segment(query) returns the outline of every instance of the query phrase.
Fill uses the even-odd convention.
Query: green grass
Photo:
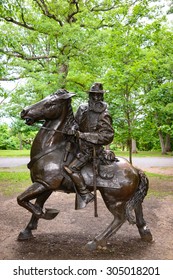
[[[19,166],[21,167],[5,168],[0,168],[0,193],[6,196],[12,196],[22,192],[29,186],[31,185],[30,173],[26,166]],[[156,187],[156,189],[151,186],[148,193],[147,197],[149,197],[153,196],[162,198],[163,197],[169,195],[173,195],[173,190],[172,192],[170,186],[166,192],[167,187],[159,190]],[[173,177],[171,176],[152,173],[146,172],[147,176],[149,179],[149,181],[155,182],[154,178],[158,178],[156,179],[159,180],[159,184],[163,184],[164,187],[164,182],[168,182],[171,186]]]
[[[29,171],[26,166],[26,165],[22,166],[9,168],[0,168],[0,193],[7,196],[11,196],[21,192],[27,188],[31,183],[30,175]],[[12,157],[25,156],[29,156],[30,151],[28,150],[17,151],[13,150],[0,150],[0,156],[3,157]],[[170,184],[171,186],[173,177],[168,175],[164,175],[147,172],[146,173],[148,177],[148,178],[154,181],[155,181],[154,177],[155,178],[164,184],[165,181],[169,182],[169,186]],[[169,187],[169,191],[161,190],[163,191],[154,190],[150,187],[148,196],[154,195],[160,197],[171,194],[172,196],[172,193]],[[161,152],[139,152],[136,156],[161,156]],[[117,152],[116,155],[123,156],[128,156],[128,152]]]
[[[168,157],[173,156],[173,154],[171,153],[167,153],[166,155],[162,155],[161,152],[162,151],[138,151],[138,153],[134,154],[132,154],[132,157]],[[129,152],[125,151],[126,152],[122,151],[114,151],[116,156],[129,157]]]
[[[30,150],[0,150],[0,157],[16,157],[29,156],[30,154]],[[173,156],[173,154],[171,153],[166,154],[168,155],[163,155],[162,156],[161,151],[140,151],[136,154],[133,154],[132,157],[168,157]],[[114,151],[117,156],[128,157],[129,157],[129,152],[127,151]]]
[[[163,198],[167,196],[173,196],[173,192],[169,191],[162,191],[150,190],[150,188],[147,194],[147,198],[149,198],[153,196],[159,198]]]
[[[30,150],[0,150],[0,157],[16,157],[29,156],[30,154]]]
[[[173,180],[173,176],[169,175],[159,174],[155,173],[145,172],[148,178],[150,178],[157,177],[155,178],[165,180],[163,179],[167,180],[171,180],[169,181]]]
[[[16,171],[16,172],[11,170],[7,171],[2,171],[1,169],[0,174],[0,193],[2,193],[4,195],[9,196],[14,195],[21,192],[28,187],[31,183],[29,171],[22,171],[20,170]]]
[[[163,198],[167,196],[169,196],[173,197],[173,176],[169,175],[158,174],[154,173],[146,172],[146,174],[149,180],[149,188],[147,196],[148,198],[153,196],[159,198]]]

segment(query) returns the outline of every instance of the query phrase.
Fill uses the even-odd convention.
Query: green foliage
[[[104,88],[109,92],[105,96],[112,116],[115,135],[114,144],[125,146],[130,145],[132,138],[137,140],[138,147],[142,149],[152,149],[158,147],[158,131],[162,132],[164,136],[168,133],[172,134],[173,121],[172,116],[172,105],[173,101],[172,90],[173,48],[173,39],[171,27],[166,23],[157,1],[107,0],[96,1],[42,0],[7,0],[1,2],[0,10],[1,24],[1,34],[0,49],[1,54],[0,67],[0,80],[5,81],[17,81],[15,90],[0,88],[0,115],[12,118],[11,131],[13,137],[17,137],[19,142],[15,138],[11,143],[15,142],[18,147],[29,147],[36,132],[34,128],[29,128],[20,121],[20,111],[26,106],[36,102],[60,88],[65,87],[69,90],[77,93],[77,97],[73,101],[74,111],[80,103],[86,100],[86,92],[94,81],[100,81],[104,83]],[[171,5],[168,10],[171,14]]]
[[[0,149],[3,150],[16,150],[25,148],[26,149],[30,149],[31,145],[36,133],[35,130],[36,129],[28,128],[26,125],[24,126],[19,125],[23,122],[19,121],[17,124],[17,120],[13,125],[11,128],[8,124],[1,124],[0,127]]]
[[[18,143],[18,139],[14,136],[12,136],[12,135],[9,128],[7,124],[3,124],[1,125],[0,126],[0,149],[4,150],[5,149],[17,149]]]

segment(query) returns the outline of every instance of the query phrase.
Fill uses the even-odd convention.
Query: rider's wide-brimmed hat
[[[73,97],[71,96],[75,96],[75,93],[71,92],[69,92],[65,89],[61,89],[57,90],[54,94],[58,96],[60,100],[61,99],[67,99]]]
[[[91,86],[91,87],[89,91],[87,92],[90,93],[101,93],[102,94],[106,92],[103,90],[103,86],[102,83],[96,82]]]

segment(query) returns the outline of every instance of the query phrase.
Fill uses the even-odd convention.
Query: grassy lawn
[[[0,150],[0,157],[16,157],[29,156],[30,154],[30,150]]]
[[[163,155],[162,156],[161,151],[139,151],[138,153],[134,154],[132,154],[132,157],[168,157],[173,156],[173,153],[167,153],[167,155]],[[114,151],[117,156],[128,157],[129,157],[129,152],[119,151]]]
[[[26,166],[19,166],[21,167],[5,168],[0,168],[0,194],[7,196],[12,196],[22,192],[28,187],[31,185],[30,173]],[[148,194],[148,197],[153,196],[159,197],[163,197],[169,195],[173,195],[172,186],[172,176],[150,173],[146,172],[147,177],[149,178],[150,186]]]
[[[30,185],[31,185],[31,182],[29,170],[26,169],[28,168],[22,167],[18,168],[7,168],[9,169],[1,168],[0,171],[0,193],[6,196],[11,196],[21,192],[25,189]]]
[[[159,198],[163,198],[166,196],[173,196],[173,176],[169,175],[159,174],[147,172],[145,172],[149,180],[149,188],[147,196],[148,198],[152,196],[158,197]]]
[[[31,183],[30,175],[29,171],[26,166],[18,166],[20,167],[6,168],[0,168],[0,193],[7,196],[16,195],[16,194],[21,192],[27,188]],[[151,182],[149,191],[149,195],[162,196],[169,195],[169,194],[173,195],[172,188],[172,176],[158,174],[152,173],[147,173],[147,175],[150,181]],[[12,157],[29,156],[30,151],[28,150],[17,151],[13,150],[0,150],[0,157]],[[159,151],[155,151],[157,152],[140,152],[137,154],[133,156],[135,156],[139,157],[156,156],[160,157],[161,156],[161,152]],[[121,156],[125,157],[126,155],[128,158],[128,152],[115,152],[117,156]],[[157,188],[158,184],[161,186],[159,189]],[[170,158],[170,154],[166,156]]]
[[[29,156],[30,154],[30,150],[0,150],[0,157],[16,157]],[[173,153],[168,153],[167,155],[163,155],[162,156],[161,151],[140,151],[136,154],[131,155],[134,157],[168,157],[173,156]],[[128,157],[129,155],[130,154],[126,151],[114,151],[117,156]]]

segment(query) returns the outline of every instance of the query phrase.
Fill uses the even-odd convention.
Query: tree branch
[[[1,52],[9,56],[14,57],[20,58],[24,60],[30,61],[35,60],[47,59],[58,58],[58,56],[54,55],[50,55],[36,56],[32,56],[28,57],[21,53],[17,52],[13,52],[5,51],[2,49],[0,49],[0,53]]]
[[[69,23],[77,21],[76,20],[74,17],[75,14],[79,13],[79,4],[77,0],[70,0],[70,5],[73,5],[74,3],[76,10],[77,11],[74,11],[70,14],[68,15],[67,22]]]
[[[23,23],[17,21],[11,17],[0,17],[3,18],[5,21],[10,22],[11,22],[22,27],[26,28],[30,30],[36,31],[37,30],[33,27],[26,24],[25,22]]]
[[[5,82],[12,81],[16,81],[22,79],[21,77],[16,77],[14,78],[0,78],[0,81],[7,81]]]
[[[93,12],[98,12],[103,11],[104,12],[112,10],[118,7],[119,6],[118,3],[114,3],[113,5],[109,7],[105,7],[100,5],[98,5],[94,7],[89,11]]]
[[[63,26],[63,25],[62,21],[58,19],[55,15],[49,12],[48,7],[45,2],[44,0],[34,0],[38,5],[41,9],[44,15],[48,17],[53,19],[61,25],[59,26]]]

